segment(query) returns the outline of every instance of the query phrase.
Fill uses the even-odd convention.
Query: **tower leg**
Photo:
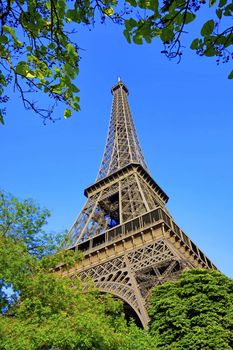
[[[132,285],[137,302],[141,317],[140,317],[142,324],[143,328],[147,328],[148,327],[149,317],[147,311],[145,307],[145,301],[142,296],[138,286],[137,282],[135,278],[134,272],[132,271],[130,263],[128,259],[127,255],[125,255],[125,259],[126,267],[128,272],[129,278],[130,276],[130,281]]]

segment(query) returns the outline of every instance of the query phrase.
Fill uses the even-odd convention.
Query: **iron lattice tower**
[[[71,243],[70,249],[81,250],[84,254],[84,259],[69,273],[74,276],[78,275],[81,279],[92,278],[97,288],[103,292],[109,292],[120,298],[134,310],[144,327],[146,327],[148,320],[146,305],[151,288],[167,280],[174,279],[183,269],[196,267],[209,268],[216,268],[213,264],[176,224],[166,208],[168,196],[152,178],[149,174],[139,143],[136,133],[127,98],[128,90],[122,80],[112,87],[113,101],[112,110],[106,146],[96,181],[84,191],[87,201],[68,234],[68,238]]]

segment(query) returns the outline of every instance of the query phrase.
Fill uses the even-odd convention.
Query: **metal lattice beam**
[[[112,88],[113,100],[111,116],[108,134],[107,141],[97,180],[99,180],[113,173],[131,163],[136,163],[140,164],[148,171],[140,146],[131,114],[127,98],[128,90],[124,84],[121,81]]]

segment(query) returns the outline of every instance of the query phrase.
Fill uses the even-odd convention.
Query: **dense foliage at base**
[[[56,246],[60,239],[47,234],[42,230],[50,213],[30,200],[22,201],[4,192],[0,192],[0,346],[0,350],[113,350],[179,350],[183,349],[198,350],[229,350],[233,348],[233,281],[216,271],[204,270],[193,270],[184,272],[176,282],[166,283],[153,290],[150,303],[150,314],[151,320],[149,330],[145,331],[139,328],[132,322],[128,325],[125,319],[121,302],[108,295],[101,295],[90,282],[89,287],[83,288],[82,282],[77,278],[69,278],[69,270],[82,256],[66,250],[56,250]],[[53,268],[62,263],[66,277],[59,272],[53,272]]]
[[[168,283],[154,289],[151,299],[150,315],[151,319],[150,328],[150,333],[154,338],[158,349],[175,350],[187,349],[192,350],[203,349],[226,350],[233,349],[233,280],[216,271],[195,269],[183,273],[176,282]]]
[[[62,276],[61,273],[52,272],[53,267],[62,264],[66,273],[82,257],[72,252],[60,249],[56,252],[55,247],[58,240],[43,232],[43,226],[47,221],[49,214],[47,210],[41,208],[31,200],[21,201],[7,193],[1,192],[0,197],[0,307],[1,311],[0,320],[0,350],[63,350],[76,349],[89,350],[93,349],[118,350],[155,350],[151,337],[133,324],[127,325],[124,316],[122,303],[107,295],[102,295],[90,284],[89,288],[84,289],[80,280]]]

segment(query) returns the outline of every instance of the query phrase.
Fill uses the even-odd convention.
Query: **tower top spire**
[[[126,94],[128,95],[129,93],[129,91],[127,87],[123,82],[119,76],[118,78],[118,82],[112,87],[111,91],[114,96],[114,93],[119,89],[123,89]]]
[[[129,106],[127,97],[128,95],[128,89],[121,79],[112,87],[111,91],[113,95],[113,100],[111,117],[106,145],[103,158],[97,178],[99,180],[115,172],[132,163],[140,164],[148,173],[148,170],[140,147]]]

